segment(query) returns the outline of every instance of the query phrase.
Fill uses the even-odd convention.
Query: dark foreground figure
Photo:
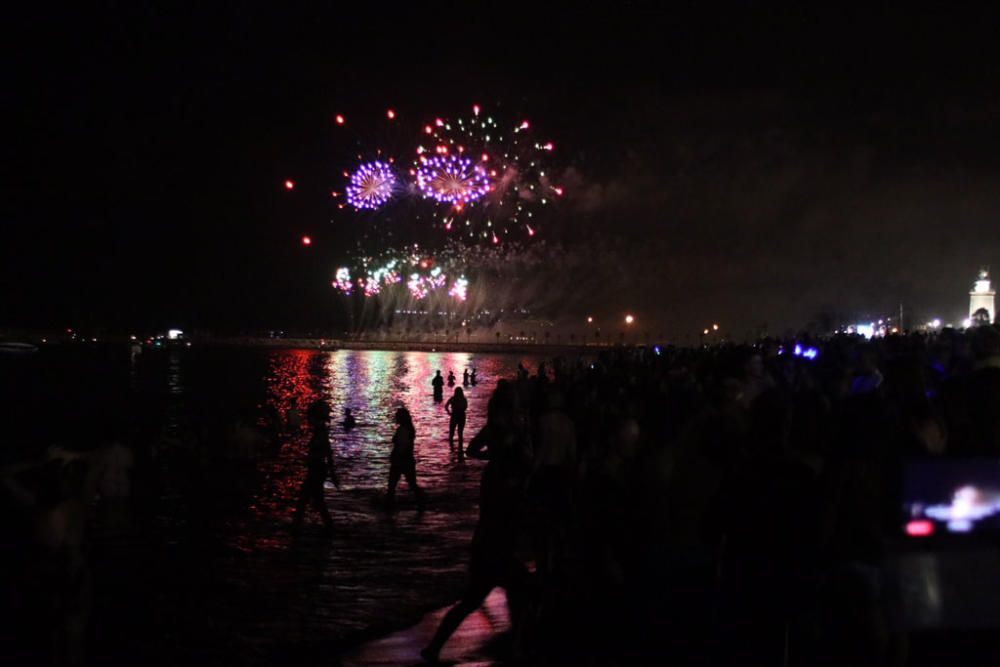
[[[524,463],[509,416],[502,419],[498,418],[491,424],[487,454],[488,462],[483,474],[480,501],[480,516],[472,542],[467,589],[461,601],[446,614],[432,641],[421,653],[426,660],[436,661],[442,648],[464,619],[479,607],[495,587],[506,588],[510,613],[515,622],[515,628],[523,627],[520,621],[530,580],[527,568],[517,557],[518,519],[523,498],[521,485],[525,477],[523,469]]]

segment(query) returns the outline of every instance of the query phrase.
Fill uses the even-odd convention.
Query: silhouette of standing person
[[[435,401],[439,402],[443,400],[443,394],[444,380],[439,369],[432,380],[433,393]]]
[[[390,456],[390,469],[388,489],[388,502],[391,508],[394,504],[396,488],[401,476],[405,476],[409,486],[417,501],[418,511],[423,511],[423,493],[417,483],[415,472],[415,462],[414,447],[416,434],[411,415],[404,406],[396,410],[394,418],[397,427],[392,440],[393,446]]]
[[[299,527],[303,519],[306,505],[310,503],[318,511],[327,530],[332,530],[333,521],[325,504],[324,485],[328,476],[339,491],[339,481],[335,472],[329,438],[328,422],[330,409],[324,401],[318,400],[310,406],[307,413],[307,420],[313,432],[308,446],[307,463],[307,476],[301,488],[294,516],[294,526]]]
[[[463,386],[469,386],[470,382],[470,378],[469,369],[468,370],[467,368],[463,370]]]
[[[470,378],[470,382],[472,386],[476,386],[477,382],[477,372],[475,368],[474,367],[471,371]]]
[[[447,382],[448,386],[451,387],[455,386],[456,380],[456,378],[453,372],[454,371],[449,371]]]
[[[524,471],[517,455],[511,423],[501,419],[496,425],[497,433],[490,447],[489,460],[482,477],[479,518],[472,541],[468,584],[462,599],[447,612],[430,643],[421,652],[421,657],[430,662],[437,662],[441,649],[465,618],[479,607],[494,588],[500,586],[506,588],[512,623],[516,634],[523,617],[525,597],[530,578],[527,568],[518,560],[515,553],[521,528],[520,513],[524,476]]]
[[[453,448],[456,428],[458,432],[459,452],[464,454],[464,431],[466,420],[466,413],[468,404],[461,387],[455,389],[454,394],[445,404],[445,410],[450,415],[449,432],[449,449]]]

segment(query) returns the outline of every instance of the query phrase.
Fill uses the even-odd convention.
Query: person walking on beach
[[[418,485],[416,480],[414,447],[416,434],[411,415],[405,407],[400,407],[396,412],[394,418],[397,427],[392,440],[393,446],[390,456],[390,469],[388,489],[388,501],[390,508],[394,506],[396,488],[401,476],[405,476],[409,486],[417,501],[418,511],[423,511],[423,492]]]
[[[328,422],[330,410],[324,401],[318,400],[309,407],[306,418],[313,432],[308,446],[307,463],[307,476],[301,488],[294,516],[294,526],[299,527],[304,517],[304,512],[307,504],[311,503],[319,513],[327,531],[332,530],[333,520],[325,504],[324,491],[325,482],[328,476],[339,491],[339,481],[335,472],[329,438]]]
[[[432,380],[433,394],[435,401],[439,402],[443,400],[443,394],[444,380],[439,369]]]
[[[505,421],[495,425],[497,432],[489,449],[488,462],[482,477],[479,518],[472,541],[468,584],[462,599],[446,613],[430,643],[421,651],[421,655],[427,662],[436,663],[442,648],[464,619],[482,604],[494,587],[501,586],[506,590],[516,642],[522,623],[531,574],[515,554],[522,525],[521,517],[525,472],[517,454],[514,432],[510,423]]]
[[[458,434],[459,450],[460,454],[464,454],[464,429],[466,421],[466,414],[468,403],[462,388],[459,387],[454,390],[454,395],[446,401],[445,408],[446,412],[450,415],[449,432],[449,447],[451,450],[454,446],[454,437],[457,429]]]

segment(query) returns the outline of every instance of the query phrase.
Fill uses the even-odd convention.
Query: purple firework
[[[416,174],[417,184],[425,197],[434,199],[443,203],[464,204],[477,200],[491,190],[491,184],[487,171],[470,159],[454,155],[428,157],[422,160]]]
[[[349,184],[346,188],[346,195],[348,203],[358,209],[376,209],[385,204],[391,197],[396,184],[396,178],[390,166],[382,161],[375,161],[362,164],[351,176]]]

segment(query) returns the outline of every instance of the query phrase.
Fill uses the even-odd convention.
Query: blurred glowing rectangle
[[[934,532],[934,523],[928,520],[913,520],[906,524],[906,534],[913,537],[926,537],[931,536]]]
[[[861,323],[855,325],[855,329],[858,334],[864,337],[869,339],[873,337],[875,332],[875,327],[871,324],[859,324]]]

